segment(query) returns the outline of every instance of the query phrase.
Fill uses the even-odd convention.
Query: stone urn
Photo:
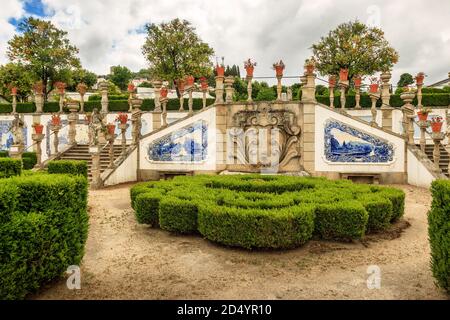
[[[415,96],[415,93],[413,92],[405,92],[400,95],[400,97],[401,99],[408,103],[410,103],[414,100]]]
[[[79,111],[79,104],[80,103],[71,101],[66,103],[67,107],[71,113],[75,113],[75,112]]]

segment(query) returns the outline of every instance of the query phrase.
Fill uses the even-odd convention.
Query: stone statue
[[[106,128],[106,127],[103,122],[103,115],[99,113],[98,109],[95,108],[92,113],[92,116],[91,121],[89,125],[89,130],[91,133],[91,138],[89,142],[90,145],[98,145],[100,132],[105,132]]]
[[[24,127],[24,121],[20,118],[18,113],[14,113],[14,119],[9,130],[12,133],[13,137],[13,144],[16,145],[23,145],[24,143],[23,129]]]

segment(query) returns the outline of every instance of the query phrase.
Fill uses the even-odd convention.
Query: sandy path
[[[434,286],[429,266],[429,251],[426,216],[431,198],[428,190],[407,186],[400,186],[407,192],[407,199],[405,220],[397,224],[391,232],[370,237],[364,241],[352,244],[318,241],[311,241],[301,248],[282,252],[250,252],[218,246],[197,236],[176,236],[160,230],[154,230],[136,223],[129,201],[129,184],[104,190],[90,192],[91,224],[86,253],[82,267],[82,289],[78,291],[67,290],[65,280],[50,285],[32,298],[37,299],[449,299],[445,293]],[[366,270],[369,265],[378,265],[382,271],[381,289],[368,290],[366,282],[368,277]]]

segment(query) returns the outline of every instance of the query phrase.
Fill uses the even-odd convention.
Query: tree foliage
[[[167,23],[161,23],[160,25],[152,24],[147,25],[147,30],[148,34],[142,50],[150,65],[149,72],[154,79],[165,80],[173,82],[186,76],[191,75],[197,78],[211,74],[212,70],[211,58],[215,51],[206,43],[202,41],[196,33],[194,27],[186,20],[175,19]]]
[[[37,78],[41,80],[46,89],[46,96],[54,88],[55,79],[63,69],[76,69],[81,67],[80,62],[77,56],[78,50],[75,46],[71,45],[66,32],[55,27],[51,22],[30,17],[18,24],[18,33],[8,43],[7,55],[12,62],[21,63],[32,71]]]
[[[414,83],[414,79],[412,75],[408,73],[403,73],[400,77],[400,78],[397,84],[398,87],[402,88],[406,86]]]
[[[133,77],[133,74],[127,67],[118,65],[120,66],[113,66],[111,69],[111,75],[109,76],[109,80],[111,81],[118,87],[122,90],[125,91],[130,81]]]
[[[23,65],[18,63],[9,63],[3,66],[0,66],[0,94],[8,98],[12,97],[11,96],[11,86],[18,88],[18,97],[19,101],[24,101],[28,97],[32,90],[32,86],[36,79],[34,74],[27,68]]]
[[[331,31],[317,43],[312,46],[314,57],[317,61],[316,66],[319,72],[323,75],[338,75],[341,68],[345,68],[349,69],[349,77],[350,81],[355,75],[371,75],[380,71],[389,71],[398,60],[398,53],[392,48],[384,37],[384,32],[377,28],[371,28],[358,21],[340,24],[336,29]]]

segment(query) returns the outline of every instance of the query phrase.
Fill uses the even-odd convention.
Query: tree
[[[12,97],[11,96],[11,87],[13,86],[18,88],[18,97],[19,101],[24,101],[28,97],[31,92],[33,83],[36,81],[32,72],[29,71],[26,67],[21,64],[9,63],[3,66],[0,66],[0,94],[8,98]]]
[[[151,77],[151,75],[148,69],[142,69],[132,75],[134,76],[132,77],[137,78],[141,78],[150,79]]]
[[[402,88],[409,85],[414,83],[414,79],[412,75],[408,73],[403,73],[400,77],[399,82],[398,80],[397,86],[400,88]]]
[[[271,88],[262,87],[259,91],[256,98],[256,101],[272,101],[276,99],[276,95],[273,89]]]
[[[18,24],[18,34],[13,37],[8,43],[8,48],[7,52],[9,59],[13,62],[21,63],[31,70],[35,74],[36,78],[40,79],[46,89],[45,94],[45,99],[54,86],[55,78],[62,69],[75,69],[81,67],[80,62],[77,56],[79,51],[75,46],[71,45],[67,37],[67,32],[58,29],[50,22],[30,17]]]
[[[125,91],[130,81],[133,77],[133,74],[127,67],[118,65],[120,66],[113,66],[111,69],[111,74],[109,78],[110,81],[112,82],[123,91]]]
[[[186,76],[191,75],[197,78],[210,75],[212,66],[211,59],[215,51],[206,43],[202,41],[196,33],[194,28],[187,20],[181,20],[177,18],[167,23],[161,23],[160,25],[150,24],[146,26],[148,34],[142,50],[150,65],[149,71],[153,78],[161,80],[166,80],[175,83],[176,79],[181,79]],[[177,91],[179,97],[178,88]]]
[[[334,30],[330,31],[326,37],[322,37],[320,41],[312,46],[313,53],[316,60],[316,66],[321,75],[338,75],[341,68],[345,68],[349,69],[349,81],[356,75],[371,75],[380,71],[389,71],[398,60],[398,53],[392,48],[384,37],[384,32],[377,28],[371,28],[362,23],[356,21],[341,24]]]

